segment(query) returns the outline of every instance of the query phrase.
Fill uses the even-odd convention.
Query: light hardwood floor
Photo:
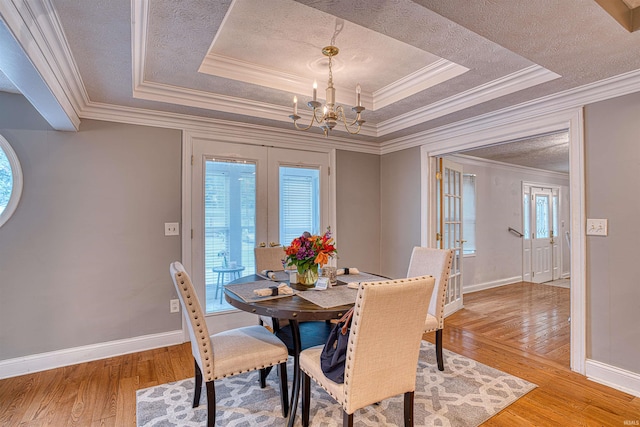
[[[539,386],[482,425],[489,426],[612,426],[638,425],[640,421],[640,399],[590,381],[569,370],[569,289],[525,282],[465,295],[465,308],[449,317],[443,334],[445,348],[535,383]],[[0,426],[135,426],[135,390],[193,376],[189,344],[184,344],[36,373],[0,381]],[[424,337],[433,342],[433,333]]]

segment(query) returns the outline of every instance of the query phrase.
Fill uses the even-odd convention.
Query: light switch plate
[[[588,235],[603,236],[607,236],[608,220],[606,219],[587,219],[587,227],[586,234]]]
[[[179,223],[165,223],[165,236],[168,236],[179,235]]]

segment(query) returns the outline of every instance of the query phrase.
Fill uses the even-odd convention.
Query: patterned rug
[[[415,395],[414,416],[416,426],[477,426],[537,386],[536,385],[487,366],[455,353],[444,350],[445,371],[441,372],[437,370],[434,345],[423,341],[420,354]],[[282,418],[277,377],[275,368],[269,376],[266,389],[260,389],[257,372],[242,374],[216,382],[217,411],[216,424],[222,426],[286,426],[286,420]],[[206,390],[202,392],[201,405],[195,409],[191,408],[194,384],[192,378],[137,391],[137,426],[163,426],[198,427],[206,425]],[[403,426],[403,396],[398,396],[355,412],[354,420],[355,426]],[[327,393],[312,382],[310,426],[339,427],[342,422],[342,410]],[[296,425],[301,425],[300,412],[298,408]]]

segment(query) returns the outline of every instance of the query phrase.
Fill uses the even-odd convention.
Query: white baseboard
[[[593,381],[616,389],[640,398],[640,374],[629,371],[593,360],[587,358],[585,366],[585,373],[588,379]]]
[[[520,282],[522,281],[522,276],[514,276],[514,277],[488,282],[467,286],[463,288],[463,294],[475,292],[483,290]]]
[[[182,330],[168,332],[125,339],[43,353],[0,361],[0,379],[12,377],[26,374],[110,357],[146,350],[183,343],[185,338]]]

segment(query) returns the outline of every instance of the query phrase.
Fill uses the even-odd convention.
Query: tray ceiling
[[[333,71],[338,100],[348,112],[355,101],[355,84],[362,85],[366,123],[360,135],[349,138],[373,144],[382,144],[463,120],[593,84],[616,76],[640,70],[640,34],[628,32],[593,0],[530,0],[526,2],[469,2],[465,0],[359,0],[344,2],[325,0],[186,0],[178,2],[170,0],[28,0],[22,10],[36,16],[41,9],[51,22],[60,46],[55,62],[72,64],[62,83],[76,89],[87,103],[125,111],[139,110],[285,129],[293,129],[290,118],[293,95],[299,98],[301,121],[311,118],[306,104],[311,98],[311,83],[318,81],[318,97],[323,99],[328,75],[326,61],[319,51],[333,40],[340,50]],[[329,138],[347,138],[337,126]],[[14,34],[22,29],[10,25]],[[76,108],[82,118],[82,105]]]

